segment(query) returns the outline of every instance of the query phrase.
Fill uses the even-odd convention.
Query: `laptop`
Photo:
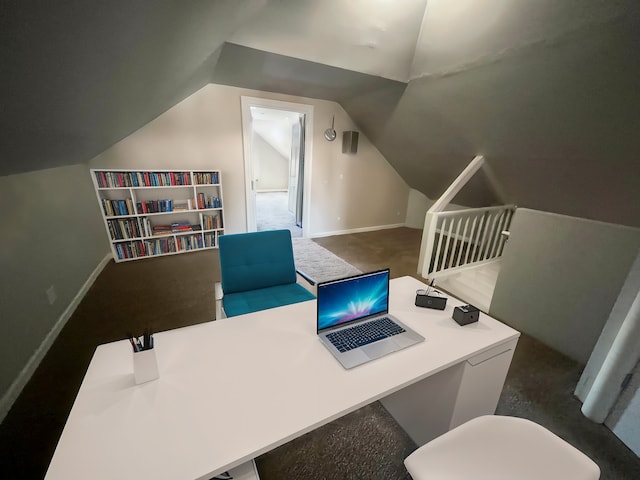
[[[377,271],[319,283],[317,287],[317,333],[323,343],[346,370],[423,341],[423,337],[388,313],[389,303],[389,269]]]

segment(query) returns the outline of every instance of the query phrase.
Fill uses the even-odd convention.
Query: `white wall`
[[[287,190],[288,186],[289,172],[289,164],[290,160],[281,155],[278,151],[261,136],[254,131],[252,138],[252,145],[251,149],[253,160],[254,174],[256,182],[256,191],[283,190]]]
[[[510,230],[511,234],[504,250],[500,275],[497,281],[490,309],[492,315],[517,329],[529,334],[556,350],[581,363],[586,364],[620,292],[640,246],[640,229],[527,209],[519,208],[514,215]]]
[[[241,110],[240,96],[249,96],[314,105],[313,157],[306,162],[311,174],[310,209],[310,229],[305,233],[311,236],[404,224],[407,210],[409,187],[365,136],[361,135],[357,155],[341,154],[341,141],[327,142],[322,135],[335,114],[335,127],[340,137],[343,131],[358,129],[338,103],[210,84],[90,161],[92,168],[157,168],[220,169],[222,173],[226,231],[230,233],[246,231],[246,215]]]

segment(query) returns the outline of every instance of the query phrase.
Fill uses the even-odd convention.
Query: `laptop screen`
[[[317,332],[336,326],[345,324],[375,315],[388,313],[389,289],[389,269],[373,272],[336,280],[319,283],[317,289]]]

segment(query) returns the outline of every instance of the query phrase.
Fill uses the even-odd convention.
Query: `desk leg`
[[[259,480],[259,477],[256,465],[254,460],[251,460],[234,468],[229,471],[230,474],[233,478],[233,480]]]
[[[458,425],[478,416],[494,413],[506,376],[517,341],[517,339],[499,346],[409,386],[381,400],[383,405],[419,447]]]

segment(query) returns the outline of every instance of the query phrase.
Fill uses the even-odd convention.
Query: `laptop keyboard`
[[[396,323],[386,316],[381,318],[367,322],[327,334],[326,336],[337,349],[341,352],[345,352],[364,345],[405,332],[405,330]]]

